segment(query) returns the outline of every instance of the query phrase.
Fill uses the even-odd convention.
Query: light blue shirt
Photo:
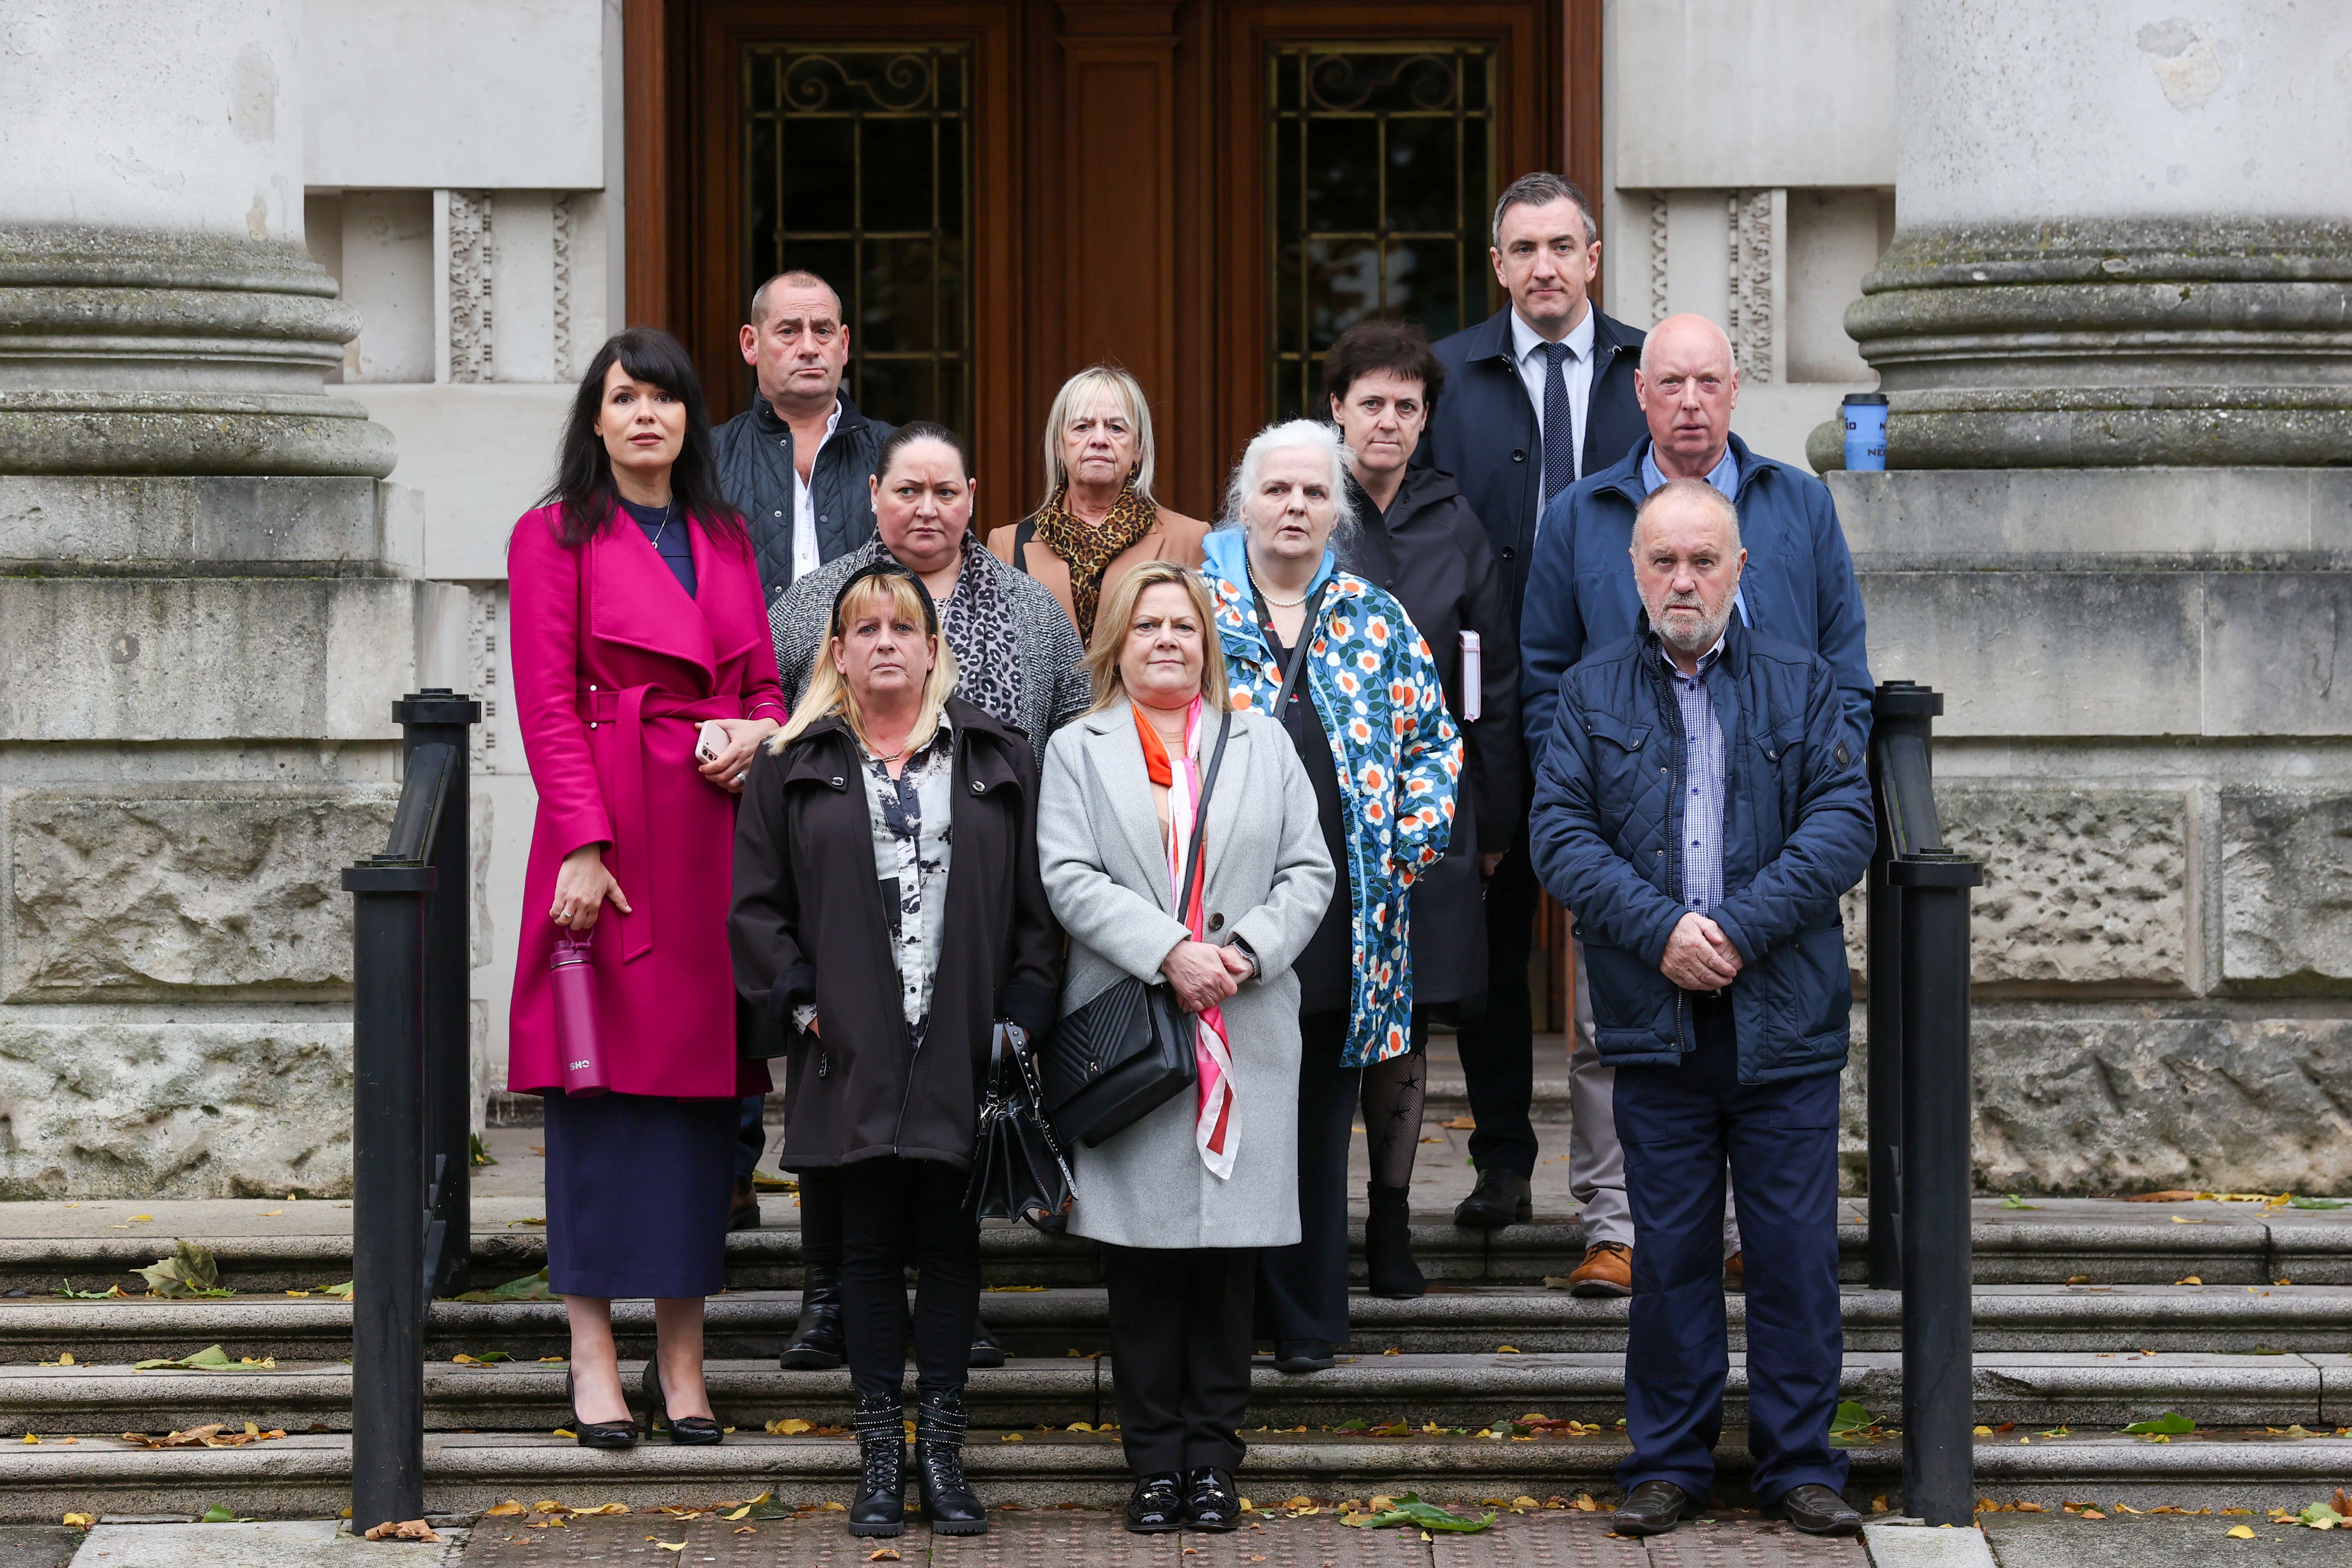
[[[1722,638],[1699,659],[1695,674],[1686,676],[1674,665],[1670,653],[1660,647],[1680,714],[1686,765],[1681,812],[1683,873],[1682,899],[1685,908],[1705,915],[1723,900],[1723,830],[1726,787],[1725,741],[1705,682],[1707,674],[1723,652]]]
[[[1727,499],[1736,499],[1738,485],[1738,466],[1730,443],[1727,441],[1720,460],[1705,477],[1706,482]],[[1645,497],[1664,485],[1667,480],[1654,459],[1654,440],[1644,449],[1640,469]],[[1734,608],[1742,625],[1753,629],[1754,623],[1744,599],[1744,590],[1735,591]]]

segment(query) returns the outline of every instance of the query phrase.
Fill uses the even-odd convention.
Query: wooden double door
[[[1024,516],[1042,489],[1041,423],[1062,379],[1087,363],[1113,359],[1135,373],[1152,398],[1163,501],[1198,516],[1212,516],[1225,471],[1249,435],[1271,417],[1320,410],[1319,355],[1344,327],[1375,313],[1411,317],[1439,337],[1498,308],[1486,248],[1494,195],[1516,174],[1546,166],[1598,185],[1599,0],[960,0],[808,4],[780,0],[625,0],[627,292],[631,321],[667,325],[688,342],[721,415],[746,405],[753,387],[735,345],[751,288],[774,270],[806,266],[835,283],[852,331],[851,395],[877,417],[941,419],[973,440],[984,531]]]

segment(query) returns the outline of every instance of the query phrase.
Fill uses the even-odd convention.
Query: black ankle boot
[[[780,1366],[786,1370],[832,1370],[843,1364],[845,1347],[839,1272],[838,1266],[807,1265],[796,1333],[780,1357]]]
[[[915,1458],[924,1508],[934,1534],[956,1535],[986,1533],[989,1527],[982,1504],[967,1484],[960,1462],[968,1421],[960,1391],[919,1394],[918,1405]]]
[[[894,1394],[874,1399],[860,1399],[853,1416],[853,1427],[858,1438],[862,1468],[860,1483],[848,1514],[848,1533],[862,1537],[896,1537],[904,1531],[903,1493],[907,1458],[902,1398]]]
[[[1365,1230],[1365,1252],[1370,1292],[1387,1299],[1413,1299],[1426,1293],[1426,1282],[1412,1257],[1409,1226],[1408,1203],[1409,1190],[1368,1184],[1370,1209]]]

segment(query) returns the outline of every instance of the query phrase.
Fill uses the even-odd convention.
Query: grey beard
[[[1679,635],[1655,613],[1652,618],[1663,641],[1675,651],[1690,656],[1701,655],[1713,647],[1725,632],[1732,611],[1732,601],[1727,596],[1718,613],[1710,616],[1703,616],[1696,629],[1686,636]]]

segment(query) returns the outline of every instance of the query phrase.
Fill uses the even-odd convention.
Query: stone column
[[[1937,795],[1951,841],[1987,864],[1975,929],[1979,1179],[1983,1189],[2101,1193],[2171,1188],[2333,1193],[2351,1186],[2352,938],[2343,891],[2352,879],[2352,13],[2274,0],[2223,0],[2184,17],[2158,0],[1907,0],[1899,12],[1898,235],[1846,321],[1891,397],[1893,472],[1829,475],[1865,588],[1874,673],[1940,688]]]
[[[337,867],[382,845],[397,770],[389,705],[462,620],[463,600],[414,580],[415,499],[379,482],[394,460],[390,434],[322,384],[359,322],[302,246],[303,171],[297,0],[185,0],[166,16],[126,0],[81,0],[0,15],[11,111],[0,119],[0,1197],[336,1193],[348,1187],[350,937]]]
[[[1903,468],[2343,463],[2352,457],[2352,15],[2338,8],[2247,0],[2183,15],[2160,0],[1913,0],[1898,22],[1897,236],[1847,321],[1891,399],[1890,461]]]

